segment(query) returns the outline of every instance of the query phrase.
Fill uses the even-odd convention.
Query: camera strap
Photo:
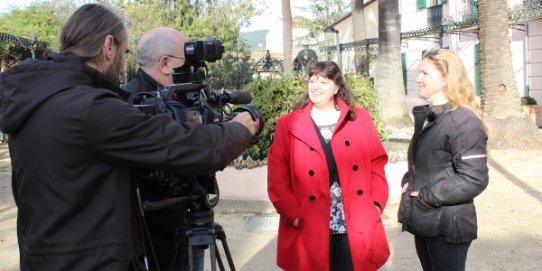
[[[331,146],[329,143],[326,143],[321,133],[319,128],[314,121],[315,120],[312,120],[313,124],[325,154],[326,160],[328,167],[330,179],[330,187],[332,186],[334,182],[337,182],[340,186],[338,171],[335,160],[332,153]]]

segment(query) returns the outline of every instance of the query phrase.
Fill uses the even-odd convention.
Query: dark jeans
[[[351,258],[350,248],[347,235],[345,234],[335,234],[330,236],[330,271],[353,271],[352,256]]]
[[[465,243],[451,243],[447,242],[441,237],[425,237],[415,236],[415,240],[416,250],[424,271],[464,271],[466,262],[467,254],[471,242]]]

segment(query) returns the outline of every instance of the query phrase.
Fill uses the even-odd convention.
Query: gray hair
[[[100,4],[86,4],[77,9],[65,24],[60,37],[60,52],[69,55],[77,57],[83,61],[87,61],[97,56],[102,51],[103,41],[108,35],[112,35],[116,44],[120,44],[127,39],[127,33],[124,21],[109,8]]]
[[[154,31],[146,35],[140,40],[138,44],[137,63],[141,66],[148,66],[148,65],[158,61],[161,56],[167,55],[171,55],[176,56],[175,53],[179,50],[178,45],[176,40],[174,36],[166,34],[160,31]],[[180,48],[183,50],[185,48]]]

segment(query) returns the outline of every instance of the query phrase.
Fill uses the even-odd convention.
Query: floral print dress
[[[344,209],[341,188],[338,182],[334,181],[330,188],[331,205],[330,212],[330,234],[346,234],[346,224],[344,216]],[[318,126],[320,132],[326,143],[329,144],[333,134],[336,124],[331,124],[333,125]]]

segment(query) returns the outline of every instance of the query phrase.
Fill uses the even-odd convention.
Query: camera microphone
[[[238,92],[234,92],[228,93],[227,92],[221,93],[211,93],[208,97],[208,101],[213,104],[218,104],[222,105],[227,103],[236,104],[247,104],[251,102],[252,98],[249,92],[241,91],[236,91]]]
[[[241,91],[236,91],[238,92],[226,93],[226,94],[229,98],[229,103],[236,104],[247,104],[251,102],[252,100],[251,94],[249,92]]]

